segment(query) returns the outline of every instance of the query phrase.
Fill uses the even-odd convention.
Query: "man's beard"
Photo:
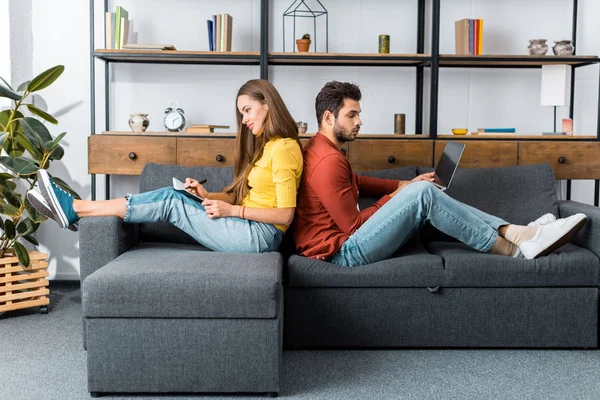
[[[337,140],[341,143],[343,143],[355,140],[360,128],[358,127],[355,128],[351,131],[346,130],[345,128],[338,124],[337,120],[334,125],[334,134]]]

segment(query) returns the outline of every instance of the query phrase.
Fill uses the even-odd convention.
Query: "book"
[[[105,49],[113,49],[114,40],[113,38],[115,13],[110,12],[106,12],[105,17]]]
[[[208,47],[209,51],[214,51],[213,36],[213,21],[211,20],[207,20],[208,41]]]
[[[125,18],[121,18],[121,27],[120,44],[119,48],[121,48],[122,49],[124,45],[128,43],[129,27],[129,20]]]
[[[222,51],[221,48],[221,25],[222,21],[221,16],[219,13],[216,17],[215,36],[216,36],[215,47],[216,51]]]
[[[478,133],[514,133],[516,132],[516,128],[478,128]]]
[[[469,24],[468,19],[463,19],[455,22],[455,53],[458,55],[469,55]]]
[[[186,134],[187,133],[214,133],[214,129],[227,129],[231,127],[229,126],[217,125],[192,125],[192,127],[189,127],[185,129]]]
[[[483,46],[483,19],[479,19],[478,30],[478,45],[477,54],[481,55],[482,54],[484,53],[482,52]]]
[[[213,15],[212,18],[212,37],[213,47],[213,51],[216,51],[217,49],[217,15]]]
[[[232,19],[231,15],[227,14],[225,14],[225,34],[224,47],[224,51],[231,51],[232,39]]]
[[[126,49],[131,50],[176,50],[176,49],[173,45],[165,44],[134,44],[126,43],[128,44],[124,44],[123,49],[126,50]]]
[[[123,18],[128,19],[128,11],[121,6],[117,6],[115,14],[114,39],[114,49],[121,49],[121,30],[122,32],[121,23]]]

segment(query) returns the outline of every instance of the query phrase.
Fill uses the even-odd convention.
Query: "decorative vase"
[[[298,52],[308,52],[311,42],[311,40],[309,39],[297,39],[296,42],[298,48]]]
[[[145,132],[148,127],[150,122],[148,118],[147,119],[148,114],[138,113],[131,115],[129,121],[129,125],[133,132]]]
[[[553,42],[556,44],[551,48],[553,49],[553,53],[558,56],[568,56],[572,55],[574,51],[574,47],[571,40],[559,40],[561,41],[557,41]]]
[[[48,264],[47,260],[48,254],[35,251],[29,251],[30,264],[27,268],[21,265],[18,258],[12,249],[8,249],[4,256],[0,258],[0,313],[7,311],[39,306],[40,308],[40,313],[48,313],[49,297],[48,281],[46,278],[49,274],[47,270]]]
[[[529,40],[528,51],[529,55],[544,55],[546,54],[548,50],[547,39],[531,39]]]

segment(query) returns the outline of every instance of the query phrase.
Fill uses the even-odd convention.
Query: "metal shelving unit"
[[[600,63],[600,58],[596,56],[570,56],[566,57],[513,55],[456,55],[439,53],[440,37],[440,0],[431,0],[431,53],[425,53],[425,17],[426,0],[418,0],[416,43],[416,54],[285,53],[268,51],[269,23],[261,23],[260,38],[260,52],[161,51],[123,50],[110,50],[96,49],[94,37],[95,0],[90,0],[90,77],[91,99],[91,135],[95,134],[96,118],[96,96],[95,60],[104,60],[105,116],[105,131],[110,131],[110,63],[194,64],[215,65],[260,65],[260,78],[268,79],[268,65],[347,66],[407,67],[416,68],[415,119],[415,139],[438,139],[438,112],[439,68],[539,68],[543,65],[554,64],[568,64],[574,67],[572,75],[570,116],[573,117],[575,68]],[[424,76],[424,68],[430,68],[429,134],[423,136]],[[578,1],[573,0],[573,42],[576,48]],[[269,21],[269,0],[261,0],[261,22]],[[597,130],[595,139],[581,139],[600,141],[600,91],[599,89]],[[92,199],[96,199],[96,176],[91,174]],[[110,197],[110,175],[106,175],[105,197]],[[597,179],[595,185],[595,204],[597,207],[600,191],[600,185]],[[571,181],[567,181],[567,198],[570,199]],[[104,11],[108,12],[109,0],[104,0]],[[561,140],[565,138],[557,137],[553,140]]]

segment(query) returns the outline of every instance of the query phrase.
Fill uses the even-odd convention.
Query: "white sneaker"
[[[563,219],[559,219],[554,222],[539,226],[536,233],[532,239],[521,243],[519,247],[526,259],[533,259],[550,253],[567,243],[572,236],[574,235],[585,225],[587,218],[584,214],[579,213]]]
[[[536,227],[545,225],[556,221],[556,217],[551,213],[547,213],[540,217],[534,221],[530,222],[527,226],[536,226]],[[524,258],[523,254],[519,248],[517,248],[517,250],[513,256],[513,258]]]
[[[530,222],[527,226],[540,226],[545,225],[549,223],[555,222],[557,219],[553,214],[549,213],[547,213],[540,217],[534,221]]]

